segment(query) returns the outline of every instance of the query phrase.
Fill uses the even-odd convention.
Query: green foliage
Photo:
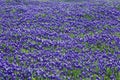
[[[115,32],[114,35],[120,38],[120,32]]]
[[[114,26],[112,26],[106,25],[102,27],[104,28],[102,29],[112,29],[116,27]]]
[[[90,36],[94,36],[94,34],[91,30],[89,33]]]
[[[75,80],[79,80],[79,75],[81,74],[81,70],[79,69],[75,69],[73,70],[68,70],[67,72],[67,76],[69,76]]]
[[[41,15],[43,18],[47,16],[46,14],[41,14]]]
[[[114,68],[114,72],[116,80],[120,80],[120,70],[119,72],[117,68]]]
[[[106,75],[104,76],[104,80],[111,80],[110,77],[113,73],[114,74],[116,79],[116,80],[120,80],[120,72],[116,69],[118,68],[114,68],[113,71],[111,68],[107,67],[106,70]]]
[[[110,77],[109,77],[105,75],[104,78],[104,80],[110,80]]]
[[[108,67],[107,69],[106,67],[106,74],[109,78],[112,74],[112,69]]]
[[[5,48],[7,48],[7,45],[4,43],[1,44],[2,48],[1,46],[0,51],[1,51],[5,52]]]
[[[120,80],[120,72],[119,72],[117,73],[116,74],[116,80]]]
[[[89,20],[92,20],[93,18],[91,15],[87,14],[85,14],[84,17],[85,18]]]
[[[64,48],[62,48],[61,53],[64,54],[66,53],[66,49]]]
[[[63,40],[59,37],[55,37],[57,38],[55,40],[59,41]]]
[[[23,49],[22,47],[21,52],[26,53],[28,53],[30,51],[24,48]]]
[[[97,33],[99,34],[103,32],[102,30],[98,30]]]
[[[81,53],[81,49],[77,48],[74,48],[74,51],[79,53],[80,51]]]
[[[82,33],[81,32],[78,36],[78,37],[83,38],[86,36]]]
[[[46,46],[48,47],[44,47],[44,50],[51,50],[51,46]]]
[[[8,47],[11,53],[12,52],[14,51],[14,47],[10,46],[8,46]]]
[[[14,59],[14,57],[9,57],[8,59],[10,63],[12,63]]]
[[[18,65],[20,65],[20,61],[17,55],[16,57],[16,61]]]
[[[82,80],[92,80],[89,78],[82,78]]]
[[[7,47],[6,44],[2,44],[2,47],[5,48]]]
[[[13,8],[11,11],[13,13],[17,12],[15,11],[17,10]]]
[[[31,47],[33,48],[30,48],[30,52],[34,52],[35,48]]]
[[[93,80],[97,80],[95,79],[99,76],[97,74],[93,74],[93,76],[92,74]]]
[[[71,33],[69,36],[72,38],[75,38],[75,35]]]
[[[107,55],[110,51],[110,53],[114,54],[115,50],[109,46],[104,43],[91,44],[90,44],[86,42],[85,43],[86,48],[91,49],[93,51],[99,50],[100,51],[105,51]],[[118,49],[118,47],[115,48]]]

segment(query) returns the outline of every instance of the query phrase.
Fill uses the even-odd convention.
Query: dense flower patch
[[[0,80],[120,80],[120,2],[109,3],[104,1],[92,3],[88,2],[77,3],[51,2],[44,2],[32,1],[28,3],[20,1],[19,3],[14,1],[6,0],[8,2],[1,0],[0,3]]]

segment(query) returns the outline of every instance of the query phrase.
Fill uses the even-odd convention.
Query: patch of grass
[[[46,46],[48,47],[44,47],[44,50],[51,50],[51,46]]]
[[[64,48],[62,48],[61,53],[64,55],[66,53],[66,49]]]
[[[99,76],[97,74],[93,74],[92,76],[93,80],[97,80],[95,79]]]
[[[90,36],[94,36],[94,32],[90,31],[89,34]]]
[[[102,33],[104,31],[101,30],[96,31],[98,32],[98,34]]]
[[[1,51],[5,52],[5,48],[7,48],[7,46],[4,42],[3,44],[2,42],[0,50]]]
[[[22,47],[21,52],[26,53],[28,53],[30,51],[24,48],[23,49]]]
[[[117,73],[116,74],[116,80],[120,80],[120,72],[119,72]]]
[[[95,68],[96,72],[99,72],[98,61],[95,61],[94,63],[96,67]]]
[[[104,80],[111,80],[110,77],[109,77],[105,75],[104,78]]]
[[[33,48],[30,48],[30,52],[34,52],[35,48],[31,47]]]
[[[112,74],[113,73],[111,68],[107,67],[106,70],[106,76],[110,77]]]
[[[89,78],[84,78],[81,80],[92,80]]]
[[[115,27],[116,26],[112,26],[106,25],[102,28],[105,29],[111,29]]]
[[[59,37],[55,38],[56,41],[60,41],[63,40]]]
[[[45,14],[41,14],[41,15],[44,19],[47,15]]]
[[[79,53],[80,51],[81,53],[81,49],[77,48],[74,48],[74,51]]]
[[[16,9],[12,9],[11,12],[14,13],[16,12]]]
[[[6,44],[2,44],[2,47],[5,48],[7,47]]]
[[[114,68],[114,72],[116,80],[120,80],[120,70],[119,72],[117,68]]]
[[[85,14],[83,17],[89,20],[92,20],[93,18],[94,17],[88,14]]]
[[[16,57],[16,61],[18,65],[20,65],[20,61],[17,55]]]
[[[14,47],[10,46],[8,46],[8,47],[11,53],[12,52],[14,51]]]
[[[14,57],[9,57],[8,59],[11,64],[14,60]]]
[[[114,35],[120,38],[120,32],[115,32]]]
[[[32,44],[36,44],[36,41],[32,40],[31,42]]]
[[[88,48],[92,50],[93,51],[99,50],[100,51],[105,51],[107,55],[110,51],[110,53],[114,54],[115,50],[109,46],[104,43],[100,43],[94,44],[85,43],[86,48]],[[118,48],[117,47],[117,49],[118,49]]]
[[[104,80],[111,80],[110,77],[113,73],[114,74],[116,79],[116,80],[120,80],[120,73],[116,67],[112,70],[111,68],[107,67],[106,69],[106,73],[104,77]]]
[[[78,35],[78,37],[83,38],[86,36],[82,33]]]
[[[75,69],[71,70],[67,70],[67,76],[73,78],[75,80],[79,80],[79,75],[81,74],[81,70],[79,69]]]
[[[75,38],[75,35],[71,33],[71,34],[68,35],[72,38]]]

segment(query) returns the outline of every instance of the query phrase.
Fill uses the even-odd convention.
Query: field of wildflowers
[[[50,1],[20,0],[0,0],[0,80],[120,80],[120,1],[113,1],[111,2],[103,0],[95,1],[96,0],[77,2],[63,2],[65,1],[59,2],[55,1],[55,2]]]

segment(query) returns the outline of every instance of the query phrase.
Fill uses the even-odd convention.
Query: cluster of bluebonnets
[[[0,80],[120,80],[120,3],[118,2],[110,3],[103,1],[92,3],[88,2],[78,3],[50,2],[40,2],[36,1],[24,2],[20,2],[8,0],[0,0]]]

